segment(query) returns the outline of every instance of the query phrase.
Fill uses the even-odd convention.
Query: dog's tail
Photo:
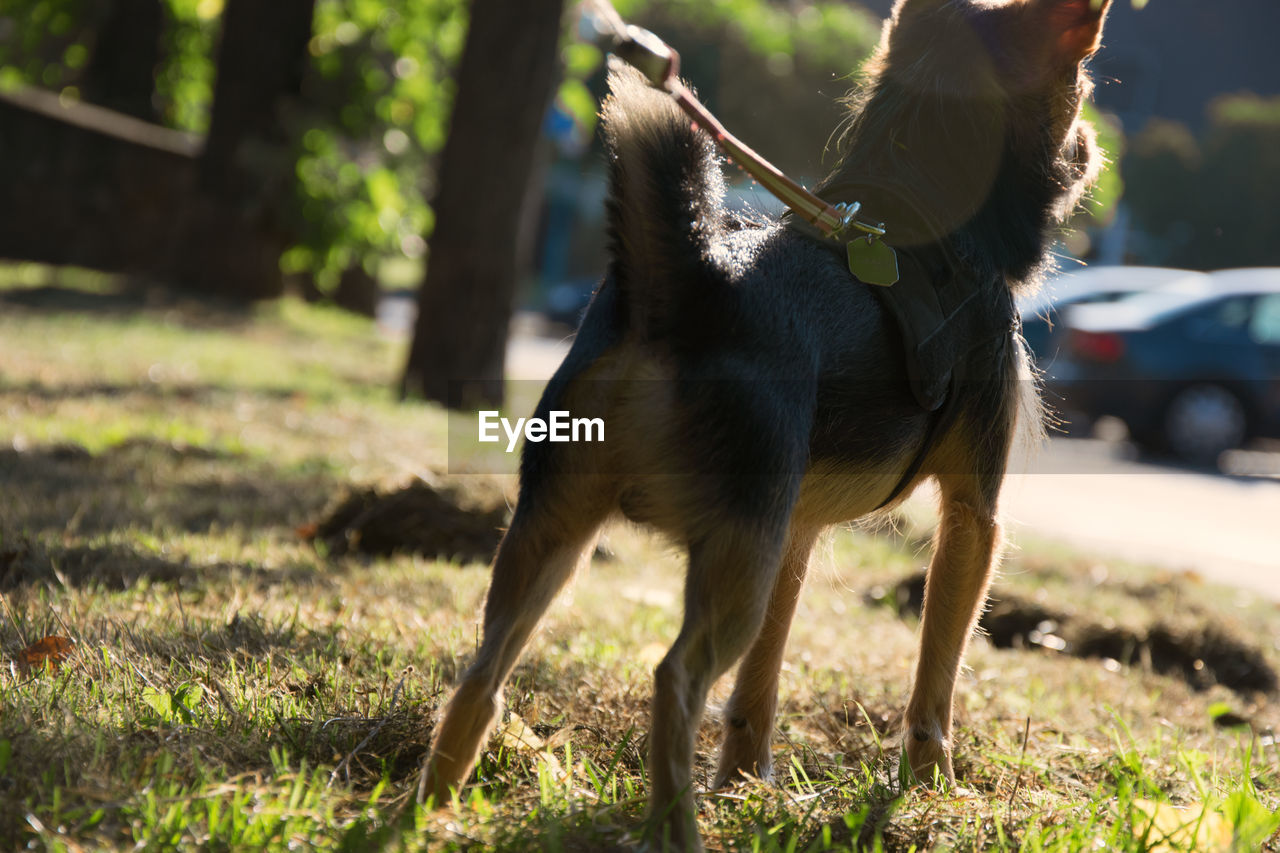
[[[607,206],[613,272],[628,308],[631,326],[650,336],[660,336],[678,314],[682,290],[704,284],[711,266],[706,262],[713,238],[722,225],[724,184],[714,144],[707,134],[694,128],[669,95],[651,88],[639,72],[613,59],[609,77],[610,95],[602,106],[602,119],[610,166],[610,195]]]

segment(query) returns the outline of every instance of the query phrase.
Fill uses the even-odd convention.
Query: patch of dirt
[[[1254,692],[1275,693],[1280,686],[1280,677],[1259,649],[1227,631],[1201,612],[1194,623],[1174,625],[1160,619],[1140,630],[1106,624],[1069,612],[1050,609],[1021,597],[995,590],[979,624],[993,646],[1000,648],[1035,648],[1082,658],[1109,660],[1128,666],[1139,664],[1157,673],[1181,679],[1200,692],[1218,684],[1243,694]],[[893,605],[900,616],[919,617],[924,599],[925,573],[919,572],[902,579],[891,588],[874,588],[867,596],[868,602]]]
[[[509,513],[505,502],[483,502],[466,496],[456,489],[437,489],[422,481],[416,481],[392,493],[369,489],[352,492],[317,525],[313,539],[323,543],[332,554],[360,553],[381,556],[399,552],[416,553],[431,558],[456,559],[462,562],[489,562],[509,520]]]

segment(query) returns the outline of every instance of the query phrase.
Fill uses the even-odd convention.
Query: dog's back
[[[544,470],[559,466],[542,457],[578,454],[562,463],[583,474],[596,466],[618,479],[620,508],[631,518],[651,522],[687,542],[696,525],[719,523],[736,508],[778,500],[771,490],[797,487],[808,470],[825,484],[823,501],[805,504],[829,523],[863,515],[887,498],[923,440],[928,420],[908,391],[902,347],[887,312],[867,286],[853,279],[837,254],[777,222],[731,216],[724,211],[720,165],[709,137],[695,128],[670,100],[628,69],[615,69],[603,115],[611,168],[611,196],[608,204],[612,265],[584,319],[573,348],[540,403],[540,414],[558,408],[604,418],[610,431],[607,449],[527,445],[522,468],[526,487]],[[839,506],[831,506],[835,476],[841,477]]]
[[[915,481],[936,473],[970,473],[970,458],[957,458],[909,391],[903,345],[894,321],[871,287],[854,279],[837,252],[780,223],[728,215],[722,205],[724,186],[713,144],[672,102],[628,68],[614,68],[603,116],[611,169],[611,194],[608,204],[612,265],[582,323],[574,347],[543,396],[538,415],[560,408],[605,420],[610,433],[607,448],[528,444],[522,463],[524,487],[536,489],[543,470],[608,473],[617,487],[613,498],[628,517],[656,525],[683,542],[734,513],[789,500],[777,493],[803,485],[796,512],[817,524],[855,519],[909,493]],[[976,353],[965,371],[965,392],[948,414],[948,427],[1004,419],[1020,383],[1010,381],[1020,368],[1015,346]]]

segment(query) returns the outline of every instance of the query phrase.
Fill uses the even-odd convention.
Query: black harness
[[[1002,274],[976,283],[972,276],[963,274],[958,263],[940,249],[932,247],[921,252],[898,251],[902,274],[898,282],[889,287],[869,286],[896,322],[902,340],[910,388],[919,406],[931,414],[922,444],[889,496],[879,505],[880,509],[896,500],[917,476],[925,459],[958,415],[961,395],[957,389],[964,376],[969,355],[985,346],[995,346],[996,360],[1002,360],[1004,348],[1010,345],[1019,324],[1012,297]]]

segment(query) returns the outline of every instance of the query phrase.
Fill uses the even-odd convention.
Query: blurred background
[[[10,306],[39,299],[75,307],[80,270],[111,275],[91,280],[145,303],[190,296],[234,305],[300,297],[374,318],[386,337],[406,344],[394,392],[459,408],[503,401],[506,379],[543,380],[552,372],[605,264],[602,206],[607,184],[595,117],[604,88],[604,58],[591,12],[563,0],[279,0],[7,0],[0,18],[0,280]],[[1116,0],[1095,62],[1094,120],[1111,165],[1054,250],[1061,271],[1021,310],[1052,406],[1061,416],[1057,436],[1008,494],[1013,519],[1044,533],[1180,567],[1214,565],[1231,581],[1280,596],[1280,562],[1267,531],[1280,512],[1280,83],[1272,47],[1280,12],[1275,0]],[[832,164],[826,148],[859,65],[875,44],[890,0],[618,0],[621,14],[666,38],[682,55],[682,72],[727,127],[797,180],[812,185]],[[731,174],[729,206],[777,210],[768,194]]]

